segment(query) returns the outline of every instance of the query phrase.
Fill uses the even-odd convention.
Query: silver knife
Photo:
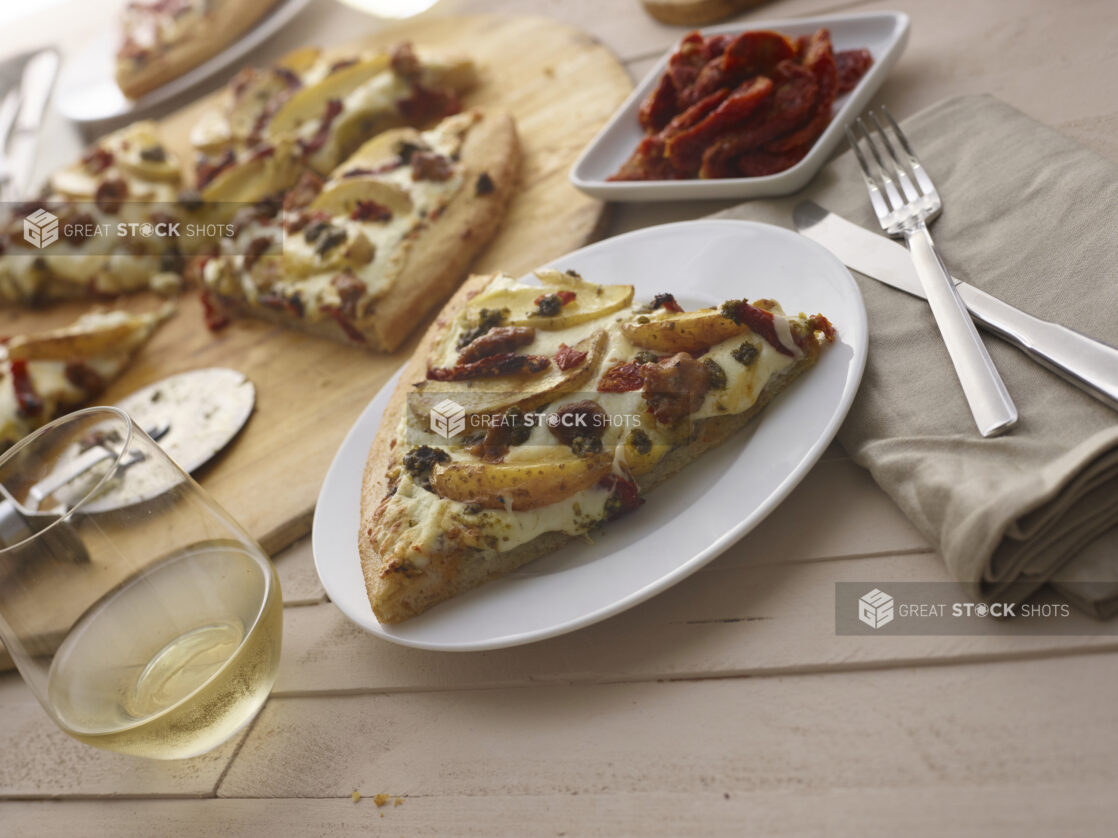
[[[31,187],[40,129],[59,63],[58,53],[52,49],[45,49],[32,56],[24,67],[20,85],[20,108],[15,127],[11,137],[8,156],[14,192],[17,199],[28,199]]]
[[[952,278],[963,301],[977,323],[1015,345],[1041,364],[1114,409],[1118,410],[1118,349],[1055,323],[1032,316],[968,284]],[[810,201],[803,201],[793,211],[794,224],[799,232],[824,246],[849,267],[871,278],[923,299],[923,290],[906,249],[893,241],[850,222]]]

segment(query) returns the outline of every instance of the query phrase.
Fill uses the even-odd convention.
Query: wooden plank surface
[[[285,650],[274,695],[326,695],[338,693],[473,689],[535,684],[640,682],[935,665],[1118,650],[1118,633],[1079,613],[1059,622],[1060,634],[933,636],[835,636],[835,582],[866,582],[866,590],[895,581],[925,580],[943,585],[951,583],[940,558],[932,554],[799,563],[780,562],[741,567],[720,560],[651,601],[578,633],[525,646],[482,653],[446,654],[403,648],[364,633],[329,603],[285,611]]]
[[[781,791],[802,794],[837,788],[926,789],[940,785],[973,786],[1118,780],[1108,735],[1113,715],[1108,699],[1118,654],[1087,657],[739,679],[719,679],[638,684],[587,685],[271,699],[218,789],[218,797],[342,797],[359,788],[415,797],[627,793],[631,794]]]
[[[926,788],[903,789],[833,788],[823,791],[770,790],[751,792],[576,793],[565,791],[541,795],[446,795],[402,798],[402,804],[377,807],[371,798],[373,791],[354,804],[351,798],[301,799],[228,799],[185,801],[118,800],[5,803],[2,810],[9,838],[31,838],[66,833],[79,823],[89,834],[111,835],[115,838],[192,838],[201,834],[220,838],[258,834],[264,823],[300,838],[336,838],[340,835],[445,836],[488,838],[504,833],[521,838],[554,838],[558,836],[672,838],[701,834],[705,838],[740,838],[744,835],[795,838],[814,836],[865,838],[989,838],[990,834],[1094,837],[1113,836],[1109,825],[1111,785],[1098,779],[1076,782],[992,784],[976,787],[959,784],[942,785],[931,795]],[[497,816],[506,828],[493,827]]]
[[[943,579],[941,561],[861,471],[832,453],[779,511],[734,549],[682,585],[625,615],[578,634],[518,649],[472,655],[430,655],[393,646],[361,633],[321,598],[305,541],[276,559],[288,600],[280,687],[240,747],[227,745],[217,757],[222,770],[188,773],[180,788],[217,799],[111,799],[115,796],[173,796],[165,767],[87,750],[56,732],[14,675],[0,676],[0,743],[7,767],[0,778],[0,834],[187,835],[619,835],[1003,836],[1113,835],[1116,733],[1109,708],[1118,657],[1111,642],[1085,622],[1081,638],[835,638],[833,631],[833,584],[840,579]],[[1056,5],[1026,2],[781,0],[742,16],[745,21],[827,12],[902,8],[913,17],[912,42],[879,97],[902,116],[955,92],[990,91],[1118,161],[1118,94],[1099,82],[1114,67],[1118,6],[1098,0]],[[637,12],[635,3],[604,4],[598,0],[534,0],[530,9],[585,28],[620,55],[635,78],[683,33]],[[300,22],[267,47],[274,56],[310,38],[339,43],[368,19],[329,0],[317,0]],[[625,206],[613,217],[610,233],[697,216],[726,206],[718,201]],[[524,12],[524,0],[442,0],[441,12]],[[12,796],[91,795],[97,800],[13,801]],[[381,792],[402,796],[402,806],[377,808],[370,797]]]
[[[243,732],[211,752],[192,759],[175,761],[156,761],[121,755],[92,748],[72,739],[56,727],[15,672],[0,676],[0,755],[0,798],[52,798],[64,796],[116,796],[203,797],[212,796],[221,777],[244,737]],[[5,835],[6,814],[0,809],[0,835]]]
[[[259,322],[238,320],[214,336],[204,328],[200,302],[193,293],[180,300],[177,315],[161,328],[126,375],[102,397],[106,403],[172,373],[207,366],[229,366],[244,372],[257,388],[256,411],[237,440],[201,476],[201,483],[272,553],[307,533],[319,487],[336,450],[361,410],[409,354],[415,338],[393,355],[380,355]],[[474,265],[477,271],[505,270],[517,275],[585,243],[596,233],[603,217],[603,205],[580,194],[569,183],[566,175],[574,159],[632,88],[626,73],[610,52],[581,31],[542,17],[430,17],[376,33],[337,49],[341,52],[382,47],[408,37],[421,47],[471,55],[480,67],[481,84],[463,100],[467,106],[499,107],[515,115],[524,155],[520,183],[497,236]],[[0,311],[0,335],[33,331],[73,320],[87,305],[72,304],[34,312],[10,309]],[[162,131],[169,144],[191,161],[186,136],[208,102],[200,102],[163,121]],[[150,299],[128,300],[128,307],[149,308],[156,303]]]

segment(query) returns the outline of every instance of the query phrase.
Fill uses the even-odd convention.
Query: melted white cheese
[[[631,360],[638,350],[616,326],[644,313],[634,307],[559,331],[537,330],[533,342],[520,351],[531,354],[553,355],[562,343],[572,346],[597,331],[607,327],[608,344],[603,361],[580,391],[566,394],[547,406],[544,415],[554,414],[566,404],[590,398],[600,404],[612,418],[602,438],[603,450],[614,450],[614,474],[628,477],[625,440],[634,427],[644,431],[661,454],[681,442],[679,428],[665,429],[645,410],[647,404],[640,390],[618,393],[598,393],[595,389],[602,372],[617,363]],[[700,407],[690,416],[690,421],[743,412],[753,405],[769,380],[803,355],[793,340],[788,318],[777,309],[773,312],[775,332],[782,345],[793,351],[794,356],[785,355],[760,336],[748,330],[713,347],[703,357],[715,361],[726,373],[727,387],[708,391]],[[581,535],[603,520],[609,492],[596,486],[574,494],[560,502],[536,510],[487,510],[465,519],[491,539],[493,550],[508,551],[550,531]],[[407,540],[421,551],[434,548],[448,521],[463,519],[467,504],[441,498],[405,479],[409,488],[391,501],[407,504],[412,517],[420,524]],[[558,444],[543,420],[534,426],[526,443],[511,448],[503,461],[510,464],[539,462],[544,448],[554,453]],[[444,448],[455,462],[480,462],[460,446],[447,446],[446,440],[418,427],[419,421],[404,419],[398,433],[408,446],[423,444]],[[485,298],[518,285],[517,280],[501,276],[490,283],[483,297],[476,298],[472,306],[483,307]],[[732,353],[745,342],[757,348],[756,358],[748,368],[733,358]],[[456,337],[462,328],[461,323],[442,349],[440,365],[451,365],[457,354]],[[654,320],[668,315],[659,310],[651,315]],[[419,555],[414,548],[408,556]]]

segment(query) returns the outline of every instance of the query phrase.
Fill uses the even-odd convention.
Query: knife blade
[[[31,189],[40,129],[59,63],[58,53],[52,49],[45,49],[32,56],[24,67],[20,84],[20,107],[14,130],[11,137],[8,156],[14,193],[17,199],[27,198]]]
[[[1061,325],[1032,316],[971,285],[952,277],[960,296],[977,324],[1012,343],[1039,363],[1112,408],[1118,411],[1118,349]],[[924,293],[906,248],[879,234],[869,231],[810,201],[803,201],[793,211],[794,226],[802,234],[824,246],[850,268],[879,282],[923,299]]]

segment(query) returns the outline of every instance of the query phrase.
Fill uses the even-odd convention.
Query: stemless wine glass
[[[274,569],[259,545],[131,419],[118,408],[98,407],[71,413],[28,436],[0,457],[0,636],[28,685],[60,728],[80,741],[114,751],[162,759],[191,757],[217,746],[248,722],[262,706],[276,678],[282,636],[282,597]]]

